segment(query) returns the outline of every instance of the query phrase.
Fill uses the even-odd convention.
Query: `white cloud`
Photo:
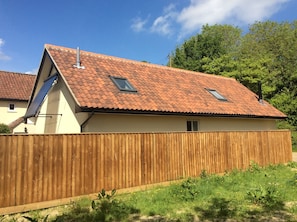
[[[11,58],[5,54],[2,50],[2,46],[5,44],[4,40],[0,38],[0,60],[10,60]]]
[[[169,35],[173,33],[173,26],[176,22],[175,21],[178,14],[175,10],[175,8],[174,4],[171,4],[164,8],[163,13],[162,15],[157,17],[150,26],[149,24],[148,26],[147,24],[149,20],[150,15],[145,19],[143,19],[139,17],[134,18],[132,21],[131,29],[136,32],[147,31],[160,34],[163,35]]]
[[[37,73],[39,69],[40,68],[35,68],[30,71],[25,72],[25,74],[37,74]]]
[[[163,10],[163,15],[155,19],[152,26],[151,27],[151,31],[154,32],[158,33],[162,35],[171,35],[173,32],[173,24],[178,14],[175,10],[175,6],[172,3]]]
[[[151,28],[151,31],[154,32],[158,33],[162,35],[168,35],[172,33],[171,22],[171,20],[169,16],[167,15],[163,16],[161,16],[156,19],[155,20]]]
[[[144,20],[139,17],[138,17],[134,19],[133,19],[131,27],[133,31],[138,32],[140,32],[144,30],[144,27],[147,22],[147,19]]]
[[[290,0],[227,0],[229,1],[221,0],[191,0],[190,5],[182,10],[179,15],[177,21],[179,23],[182,25],[182,30],[189,33],[198,30],[202,25],[209,24],[211,25],[230,22],[235,23],[248,24],[268,18],[273,14],[279,10],[282,3],[289,1]]]
[[[154,20],[151,25],[148,24],[150,19],[144,19],[138,18],[134,19],[131,28],[135,31],[139,32],[149,29],[151,32],[163,35],[171,35],[174,33],[179,33],[180,38],[189,34],[199,31],[202,26],[207,24],[211,25],[220,24],[245,25],[253,23],[256,21],[262,21],[268,18],[278,11],[284,3],[293,0],[190,0],[188,5],[182,8],[178,11],[173,3],[164,8],[163,13]],[[145,28],[146,25],[151,28]]]

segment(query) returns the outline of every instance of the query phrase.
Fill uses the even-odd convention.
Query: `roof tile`
[[[283,118],[287,116],[266,102],[259,103],[256,95],[234,79],[225,77],[184,70],[180,69],[140,62],[109,56],[84,51],[80,51],[81,62],[85,69],[80,69],[73,67],[76,61],[76,49],[73,49],[50,45],[44,46],[55,63],[60,73],[63,77],[81,107],[100,109],[129,110],[134,111],[177,113],[185,113],[195,115],[201,115],[205,114],[214,115],[233,115],[254,116]],[[122,77],[125,78],[136,88],[137,92],[135,93],[120,91],[108,76]],[[212,89],[216,90],[228,100],[226,101],[219,101],[205,89]]]
[[[17,100],[28,101],[34,86],[36,75],[34,75],[19,73],[3,71],[0,71],[0,99],[11,100]]]

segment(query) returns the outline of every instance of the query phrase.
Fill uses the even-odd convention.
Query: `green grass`
[[[246,220],[251,221],[267,221],[272,220],[293,221],[297,221],[297,163],[292,162],[286,165],[273,165],[263,168],[254,163],[252,163],[249,169],[245,171],[235,170],[231,172],[227,172],[223,175],[209,175],[204,172],[201,177],[193,178],[189,178],[177,183],[173,183],[168,186],[162,186],[147,190],[125,194],[106,193],[102,191],[98,194],[98,199],[93,202],[85,200],[79,201],[72,204],[57,217],[48,216],[47,221],[131,221],[138,220],[142,217],[146,217],[147,221],[192,221],[196,220],[207,221],[232,219],[238,221]],[[40,212],[36,216],[40,220]],[[33,216],[34,212],[29,214]]]
[[[196,217],[204,220],[225,219],[230,218],[238,220],[247,219],[259,219],[264,216],[269,218],[277,215],[282,217],[286,217],[286,220],[290,220],[291,216],[286,215],[288,211],[296,212],[296,205],[292,206],[292,209],[285,207],[286,202],[290,202],[297,201],[297,173],[291,170],[291,167],[296,167],[295,162],[289,166],[280,165],[278,166],[270,166],[266,168],[261,168],[254,164],[249,170],[244,172],[234,171],[223,176],[214,175],[210,175],[204,178],[190,178],[178,184],[172,185],[168,187],[139,192],[121,197],[126,203],[139,209],[142,214],[149,215],[161,215],[171,219],[182,221],[188,221]]]

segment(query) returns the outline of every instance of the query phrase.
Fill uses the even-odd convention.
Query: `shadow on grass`
[[[199,217],[201,220],[220,219],[225,219],[232,218],[237,215],[238,211],[237,207],[230,201],[225,199],[226,198],[213,198],[211,201],[211,203],[207,209],[196,207],[194,210],[201,216]]]
[[[294,221],[294,218],[285,210],[283,202],[278,202],[271,205],[266,206],[258,207],[252,210],[245,210],[241,209],[237,203],[231,201],[224,198],[213,198],[210,203],[210,204],[207,208],[203,208],[197,207],[194,209],[198,216],[199,214],[199,219],[203,221],[207,220],[214,221],[223,221],[227,219],[245,220],[258,221]]]

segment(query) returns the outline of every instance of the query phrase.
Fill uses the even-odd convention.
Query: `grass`
[[[211,221],[219,219],[223,221],[229,219],[240,221],[244,220],[253,221],[267,221],[272,220],[293,221],[297,221],[297,163],[293,162],[286,165],[273,165],[263,168],[254,163],[245,171],[235,170],[231,172],[227,172],[223,175],[209,175],[204,170],[198,178],[188,178],[180,182],[164,187],[160,186],[149,190],[123,194],[108,193],[103,190],[98,194],[98,198],[94,201],[84,199],[84,200],[73,203],[66,208],[57,216],[49,216],[45,221],[131,221],[143,219],[145,221],[192,221],[196,220],[205,221]],[[46,215],[39,212],[29,212],[31,218],[37,217],[41,221],[41,215]]]
[[[168,187],[139,192],[122,197],[126,203],[138,208],[144,215],[161,215],[171,219],[182,221],[190,221],[197,217],[204,220],[224,219],[231,218],[236,220],[249,219],[253,219],[263,217],[275,217],[276,214],[289,220],[292,219],[287,214],[290,208],[286,208],[285,203],[297,201],[297,173],[291,170],[291,167],[296,167],[297,165],[294,163],[289,166],[280,165],[278,166],[270,166],[266,168],[260,168],[254,163],[249,170],[243,172],[239,171],[234,171],[221,176],[215,175],[211,175],[201,178],[190,178],[178,184],[172,185]],[[296,210],[294,205],[290,210],[293,212]]]

